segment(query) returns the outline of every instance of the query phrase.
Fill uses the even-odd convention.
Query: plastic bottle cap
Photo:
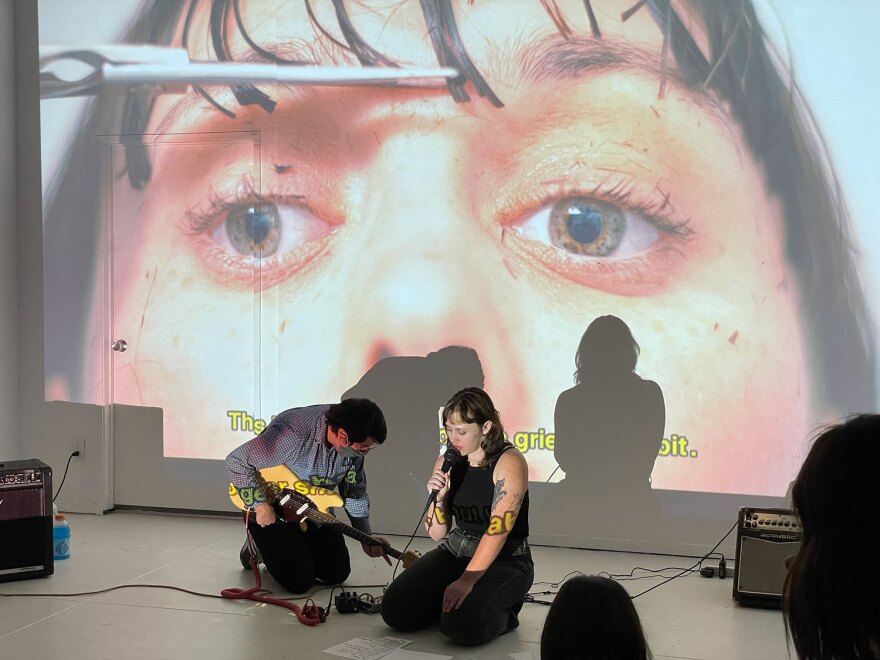
[[[65,519],[65,515],[61,514],[58,514],[54,516],[55,520],[63,520]]]

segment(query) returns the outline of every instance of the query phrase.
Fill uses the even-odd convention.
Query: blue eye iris
[[[274,219],[272,215],[259,208],[249,208],[245,214],[244,223],[246,231],[255,245],[260,245],[274,226]]]
[[[277,250],[280,242],[281,228],[278,207],[272,203],[261,206],[233,206],[228,213],[226,220],[226,232],[230,242],[236,251],[243,255],[265,257],[273,255]]]
[[[568,217],[566,223],[569,235],[576,241],[583,244],[589,244],[594,242],[598,238],[602,231],[603,219],[600,211],[591,205],[582,203],[571,204],[567,210]]]
[[[550,212],[548,232],[552,244],[576,255],[599,257],[611,255],[621,242],[626,226],[626,220],[620,208],[607,202],[586,197],[568,197],[555,203]]]

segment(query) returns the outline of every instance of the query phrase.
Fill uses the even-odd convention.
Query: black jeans
[[[454,642],[463,645],[483,644],[518,626],[518,613],[533,582],[534,568],[530,553],[496,560],[477,582],[459,608],[447,613],[442,613],[442,600],[446,587],[460,577],[470,561],[470,557],[458,557],[441,546],[420,558],[389,586],[383,598],[381,612],[386,624],[398,631],[405,632],[423,628],[439,620],[442,632]]]
[[[259,527],[252,516],[248,524],[249,530],[259,550],[268,573],[286,589],[294,594],[308,591],[318,579],[325,584],[338,584],[347,579],[350,573],[350,558],[342,535],[337,531],[308,522],[308,530],[304,533],[298,525],[279,521],[267,527]]]

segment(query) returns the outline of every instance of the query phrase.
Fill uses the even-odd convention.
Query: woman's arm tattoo
[[[502,478],[495,482],[494,495],[493,494],[492,508],[493,510],[501,499],[508,493],[504,488],[505,479]]]

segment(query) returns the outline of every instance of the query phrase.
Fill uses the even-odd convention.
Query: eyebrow
[[[347,64],[354,66],[352,55],[334,44],[329,44],[322,50],[314,43],[302,41],[288,42],[274,42],[262,44],[261,48],[270,51],[275,55],[285,59],[302,61],[333,66],[341,66]],[[157,134],[165,133],[187,111],[208,101],[198,91],[192,90],[186,92],[168,111],[156,129]],[[265,58],[246,45],[239,45],[231,50],[232,62],[267,62]],[[237,104],[235,96],[229,86],[211,94],[215,97],[228,97]],[[276,87],[294,91],[297,86],[285,85],[278,85]],[[309,66],[307,65],[287,65],[291,66]]]
[[[664,72],[660,58],[660,49],[651,49],[642,45],[609,37],[567,37],[554,33],[538,39],[523,48],[519,55],[519,83],[536,84],[551,80],[563,81],[574,80],[606,72],[626,70],[640,71],[657,78],[659,88],[661,77],[665,74],[666,80],[685,92],[700,104],[707,104],[717,114],[726,119],[726,114],[711,93],[701,86],[694,86],[687,83],[674,57],[669,58]],[[313,43],[273,42],[264,46],[288,58],[298,58],[303,60],[340,65],[351,55],[340,48],[331,48],[321,54]],[[164,134],[187,111],[205,102],[205,98],[194,90],[187,93],[171,107],[157,128],[157,133]],[[234,61],[266,61],[263,57],[251,50],[240,48],[243,52],[233,53]],[[289,92],[303,92],[301,87],[289,85],[276,85],[280,89],[285,89]],[[235,103],[235,97],[228,88],[216,95],[230,98]]]
[[[534,84],[552,80],[572,80],[598,73],[631,69],[644,72],[660,79],[664,73],[668,80],[697,98],[715,104],[715,100],[707,90],[687,83],[675,59],[671,55],[664,68],[661,62],[659,49],[651,49],[639,44],[603,36],[602,38],[580,37],[565,38],[553,33],[523,48],[519,56],[520,81]]]

